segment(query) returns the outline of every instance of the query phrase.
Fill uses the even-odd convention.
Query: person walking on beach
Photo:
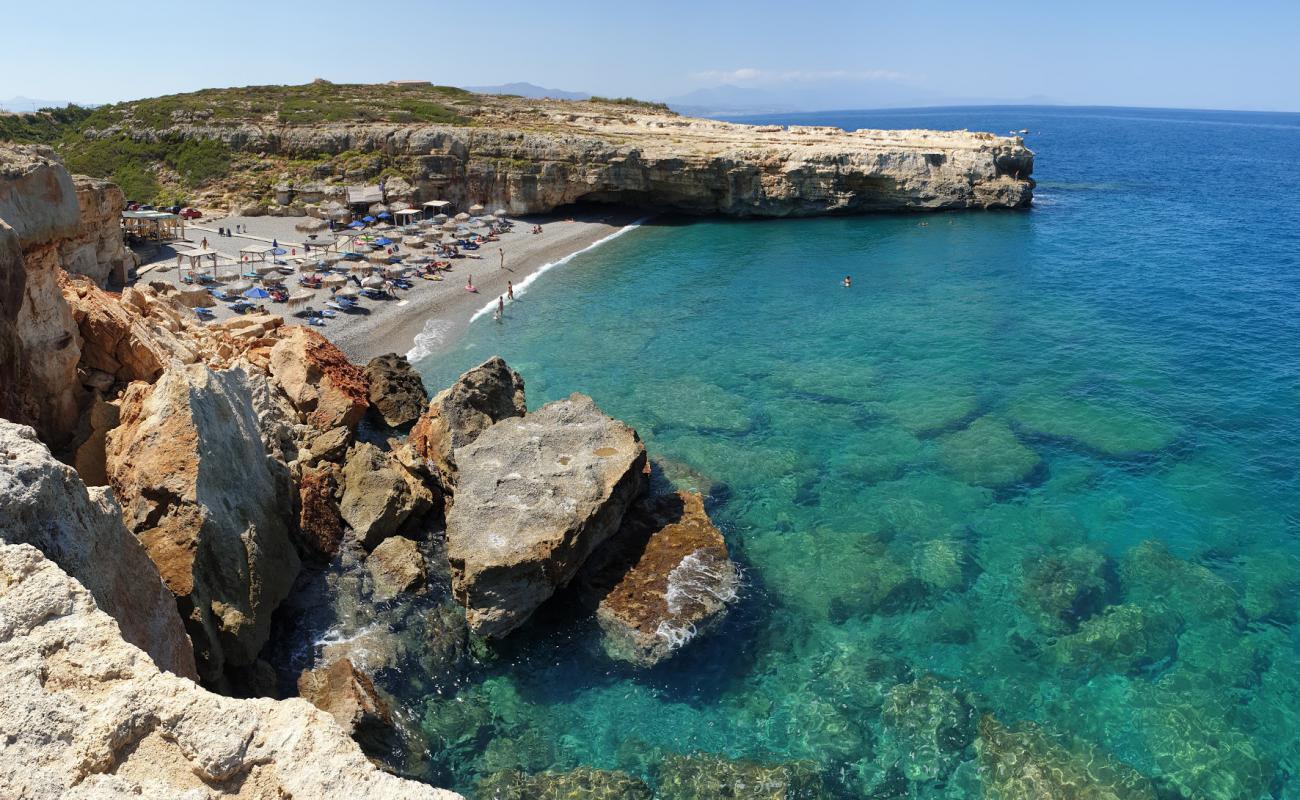
[[[201,249],[207,249],[208,245],[208,241],[206,237],[202,237],[204,238],[201,241]]]
[[[507,282],[508,287],[507,292],[507,297],[512,301],[514,301],[513,283],[510,281]]]
[[[500,262],[500,269],[505,270],[504,263],[504,252],[503,248],[499,248]]]
[[[468,278],[467,283],[465,289],[470,292],[477,293],[477,288],[473,285],[472,278],[471,274]]]

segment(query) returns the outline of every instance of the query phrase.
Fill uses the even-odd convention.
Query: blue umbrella
[[[378,246],[385,246],[389,245],[393,243],[393,241],[385,237],[378,237],[373,243]]]
[[[391,218],[391,214],[388,212],[382,212],[377,215],[380,219],[387,219]]]
[[[276,247],[270,251],[272,255],[284,255],[288,252],[285,249]]]
[[[364,223],[360,221],[355,221],[346,226],[351,229],[360,229],[365,227]]]
[[[244,292],[243,296],[248,298],[257,299],[264,299],[269,297],[269,293],[263,289],[258,287],[254,287]]]
[[[367,215],[361,219],[367,223],[373,223],[377,220],[375,217]]]

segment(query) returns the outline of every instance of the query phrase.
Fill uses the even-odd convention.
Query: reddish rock
[[[591,556],[579,577],[585,599],[596,607],[597,619],[605,635],[604,647],[611,657],[647,667],[659,663],[723,616],[727,603],[735,597],[740,577],[729,556],[723,536],[706,515],[701,496],[690,492],[640,498],[625,514],[620,531]]]
[[[368,387],[361,369],[350,363],[342,351],[317,332],[300,326],[287,326],[280,329],[280,339],[270,351],[269,371],[310,425],[322,430],[343,426],[354,429],[368,407]]]
[[[394,730],[391,709],[379,694],[369,676],[355,667],[349,659],[341,658],[324,666],[301,673],[297,686],[300,696],[331,715],[342,728],[364,745],[380,739]]]
[[[336,467],[327,463],[318,467],[303,469],[299,483],[299,493],[300,509],[298,519],[299,538],[308,552],[324,560],[331,560],[337,553],[343,537],[343,524],[335,498],[337,484]]]

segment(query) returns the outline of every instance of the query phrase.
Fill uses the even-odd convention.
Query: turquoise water
[[[1028,720],[1087,741],[1154,780],[1164,798],[1300,798],[1300,493],[1300,211],[1300,115],[1085,109],[958,109],[826,116],[787,120],[858,127],[1029,128],[1040,186],[1033,211],[753,222],[656,220],[545,275],[496,322],[482,318],[454,349],[419,364],[429,387],[440,387],[489,355],[500,354],[525,376],[530,407],[580,391],[637,428],[669,472],[709,491],[710,509],[746,574],[744,593],[727,622],[665,665],[639,674],[602,657],[590,621],[552,607],[478,666],[461,686],[411,703],[436,743],[429,777],[468,791],[484,776],[503,769],[566,770],[584,765],[629,771],[654,784],[659,764],[674,753],[704,752],[771,762],[812,760],[835,797],[977,797],[983,792],[968,718],[988,711],[1005,724]]]

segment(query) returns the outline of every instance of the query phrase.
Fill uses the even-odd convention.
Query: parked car
[[[174,214],[177,214],[181,213],[182,207],[179,205],[174,205],[164,209],[167,211]]]
[[[203,214],[197,209],[189,207],[180,210],[179,215],[184,219],[199,219]]]

